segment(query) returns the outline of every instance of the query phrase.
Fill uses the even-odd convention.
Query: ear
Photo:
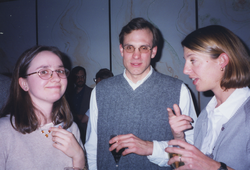
[[[218,56],[220,67],[223,69],[226,67],[229,62],[229,58],[227,54],[225,53],[221,53],[223,54],[220,54],[219,58]]]
[[[19,79],[19,84],[21,88],[25,91],[28,91],[29,89],[28,85],[27,80],[21,77]]]
[[[119,47],[122,58],[123,56],[123,52],[124,50],[122,45],[121,43]]]
[[[157,53],[157,46],[156,46],[152,48],[151,58],[153,59],[156,55]]]

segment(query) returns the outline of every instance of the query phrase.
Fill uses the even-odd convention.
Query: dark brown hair
[[[46,46],[36,46],[29,49],[24,52],[19,58],[17,62],[12,76],[12,80],[10,88],[10,94],[7,103],[3,109],[0,118],[5,116],[10,115],[10,120],[13,127],[15,129],[23,134],[32,132],[39,128],[40,123],[34,111],[39,111],[43,116],[43,113],[36,108],[33,104],[28,92],[24,91],[19,84],[19,77],[26,78],[27,72],[30,65],[31,61],[35,58],[37,54],[43,51],[49,51],[55,54],[63,61],[62,54],[56,47]],[[57,101],[53,103],[52,114],[51,120],[56,124],[63,123],[63,128],[66,129],[70,127],[73,122],[73,118],[69,108],[68,104],[64,95]]]
[[[223,53],[227,54],[229,58],[229,62],[225,68],[225,71],[220,84],[223,89],[226,90],[232,88],[240,88],[248,86],[250,83],[250,59],[247,51],[245,47],[239,38],[232,32],[226,28],[222,26],[216,25],[211,25],[194,31],[188,35],[186,37],[182,42],[182,46],[187,48],[191,50],[207,54],[211,56],[211,58],[216,59]]]
[[[159,38],[159,34],[157,28],[152,24],[143,18],[133,18],[128,24],[123,27],[119,35],[119,43],[123,45],[124,40],[124,36],[130,33],[135,30],[149,29],[152,32],[153,36],[153,46],[151,47],[154,47],[158,45]]]

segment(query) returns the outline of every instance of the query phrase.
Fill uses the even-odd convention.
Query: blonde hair
[[[194,31],[188,35],[186,37],[181,43],[183,47],[186,47],[191,50],[203,53],[209,54],[213,59],[217,59],[222,53],[226,53],[229,58],[229,62],[225,69],[223,77],[222,77],[220,85],[225,90],[232,88],[240,88],[248,86],[250,83],[250,59],[247,51],[245,47],[239,38],[232,32],[228,29],[222,26],[216,25],[211,25]]]

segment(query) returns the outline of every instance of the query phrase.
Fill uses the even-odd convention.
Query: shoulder
[[[73,122],[70,128],[70,129],[74,130],[78,129],[78,127],[76,123],[74,122]]]
[[[170,88],[181,89],[181,86],[183,83],[184,82],[176,78],[166,75],[163,74],[156,71],[153,71],[152,76],[153,81],[156,82],[153,84],[157,85],[158,84],[160,86],[164,86]]]
[[[8,114],[8,116],[0,118],[0,129],[2,129],[6,127],[10,127],[11,125],[10,121],[10,117]]]
[[[10,134],[11,131],[11,133],[15,132],[13,133],[17,132],[12,126],[10,122],[10,117],[8,114],[8,116],[0,118],[0,134],[4,136],[6,136],[3,134]]]
[[[70,130],[68,131],[72,132],[75,136],[76,135],[79,133],[79,129],[76,123],[74,121],[71,126],[69,128]]]
[[[94,89],[90,87],[86,85],[85,85],[85,90],[88,91],[92,91]]]
[[[76,123],[74,122],[73,122],[69,129],[71,130],[69,130],[73,135],[74,133],[74,135],[78,142],[80,141],[80,132],[78,127]]]
[[[123,74],[120,74],[112,77],[110,77],[106,79],[104,79],[97,84],[96,87],[100,87],[103,86],[108,87],[106,86],[114,85],[120,82],[124,79],[125,80],[125,78],[123,76]]]

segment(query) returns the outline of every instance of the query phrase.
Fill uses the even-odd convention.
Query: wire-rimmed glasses
[[[146,45],[143,45],[138,48],[141,53],[147,53],[151,50],[153,49],[151,47]],[[132,45],[124,45],[123,48],[126,52],[131,53],[133,53],[134,52],[136,48]]]
[[[70,72],[68,69],[64,68],[60,69],[58,69],[53,71],[50,69],[42,69],[36,72],[30,73],[25,76],[29,76],[34,74],[38,74],[38,76],[42,79],[47,80],[49,79],[53,76],[53,72],[57,73],[57,74],[60,78],[65,79],[69,76],[69,72]]]

